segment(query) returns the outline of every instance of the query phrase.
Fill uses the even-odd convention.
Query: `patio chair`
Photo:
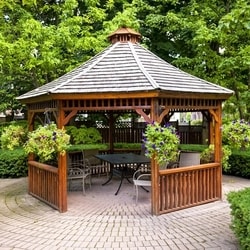
[[[71,163],[71,164],[68,168],[68,177],[67,175],[68,181],[68,185],[69,191],[71,186],[71,185],[74,180],[81,180],[82,184],[83,195],[87,194],[86,193],[85,188],[85,184],[89,184],[89,187],[91,187],[91,169],[89,166],[88,162],[86,160],[82,162],[77,162]]]
[[[139,190],[139,186],[140,187],[146,191],[146,192],[150,192],[144,187],[151,187],[151,172],[149,167],[143,167],[134,172],[133,177],[133,181],[135,189],[136,199],[136,205],[138,201]]]
[[[179,157],[178,161],[167,164],[166,168],[168,169],[182,167],[196,165],[200,165],[200,153],[198,152],[194,152],[180,151],[179,153]]]
[[[98,159],[94,156],[97,155],[99,151],[95,149],[90,149],[92,150],[88,150],[82,151],[82,156],[83,160],[87,162],[89,167],[91,168],[91,171],[93,175],[98,175],[99,178],[101,175],[102,174],[106,174],[106,175],[108,179],[109,173],[109,167],[107,164],[105,165]]]

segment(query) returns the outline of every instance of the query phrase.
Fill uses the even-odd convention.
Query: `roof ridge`
[[[130,42],[128,42],[129,46],[134,57],[141,71],[153,86],[155,88],[159,88],[159,86],[156,82],[150,75],[146,70],[142,64],[141,61],[138,56],[136,52],[135,51],[133,44]]]
[[[99,63],[106,55],[107,54],[111,51],[110,50],[109,48],[113,48],[117,46],[117,44],[113,44],[113,45],[108,47],[106,50],[107,51],[101,51],[103,52],[99,53],[103,55],[95,61],[82,71],[81,71],[73,77],[68,79],[66,82],[63,82],[55,87],[49,90],[49,92],[52,92],[56,90],[65,84],[69,83],[68,82],[73,80],[82,74],[86,73],[89,70]],[[94,57],[90,58],[90,60],[89,61],[95,59],[93,58],[98,57],[99,54],[98,54]],[[83,65],[85,65],[88,61],[85,62],[78,67],[78,68],[82,66]],[[77,68],[73,70],[69,72],[67,73],[69,73],[77,69]]]

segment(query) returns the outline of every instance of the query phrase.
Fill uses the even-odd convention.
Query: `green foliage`
[[[28,171],[27,160],[27,156],[23,149],[6,150],[1,150],[0,148],[0,178],[13,178],[27,176]]]
[[[201,152],[207,148],[209,147],[207,145],[193,144],[180,144],[179,147],[180,150],[186,151],[190,151]]]
[[[229,88],[235,91],[235,95],[230,98],[224,105],[225,116],[235,119],[244,118],[248,121],[250,116],[249,75],[250,49],[249,45],[250,35],[249,28],[250,7],[247,1],[179,1],[173,0],[169,1],[153,0],[113,0],[103,1],[99,0],[85,1],[68,0],[64,1],[50,1],[49,5],[40,0],[26,0],[24,1],[1,1],[0,8],[0,101],[1,99],[0,110],[8,108],[15,109],[22,106],[15,97],[52,80],[69,71],[99,52],[108,45],[106,37],[117,28],[124,25],[134,28],[142,33],[142,41],[147,48],[169,62],[174,64],[183,70],[202,78]]]
[[[202,120],[198,119],[200,120],[193,120],[191,121],[191,125],[195,126],[196,125],[202,125]]]
[[[80,151],[93,149],[104,150],[108,149],[108,145],[106,144],[73,144],[75,145],[71,145],[67,148],[67,152]]]
[[[229,167],[225,170],[224,171],[225,174],[242,177],[246,178],[250,178],[250,149],[244,151],[240,150],[234,150],[230,156],[229,159],[229,163],[230,163]]]
[[[145,155],[151,158],[153,157],[157,161],[159,165],[165,164],[170,162],[176,160],[178,155],[179,137],[177,136],[175,128],[172,126],[167,125],[163,127],[158,124],[158,123],[155,122],[151,124],[148,124],[145,130],[145,132],[143,136],[143,141],[145,146],[146,152],[145,150]]]
[[[250,6],[246,1],[211,1],[207,0],[201,1],[160,1],[149,0],[145,1],[136,1],[137,6],[137,15],[141,22],[140,29],[144,37],[144,42],[147,44],[148,48],[162,58],[174,64],[183,70],[199,77],[231,89],[235,91],[235,95],[228,100],[224,106],[225,115],[235,119],[244,118],[248,121],[250,116],[249,87],[249,75],[250,49],[249,44],[250,34],[249,30]]]
[[[50,161],[48,160],[53,160],[57,155],[57,153],[64,154],[69,146],[70,136],[65,133],[67,132],[63,129],[58,129],[56,125],[57,124],[52,123],[51,124],[44,126],[40,126],[35,130],[31,132],[29,132],[28,137],[28,141],[25,143],[24,148],[26,153],[33,153],[37,156],[38,156],[40,161],[43,162]]]
[[[102,139],[100,132],[95,128],[93,127],[87,128],[85,127],[77,128],[73,126],[67,126],[66,129],[67,133],[71,136],[72,140],[72,144],[91,144],[100,143]]]
[[[209,147],[202,151],[201,155],[200,155],[202,164],[203,163],[207,163],[215,161],[214,160],[214,146],[212,143]],[[232,153],[232,152],[229,146],[225,145],[223,145],[222,148],[222,163],[223,171],[227,171],[228,170],[230,166],[229,162],[229,158]]]
[[[240,244],[240,249],[245,250],[250,249],[250,188],[245,188],[244,190],[231,192],[228,194],[227,198],[230,204],[231,210],[232,219],[232,223],[231,227],[233,231],[238,239]]]
[[[23,145],[27,137],[27,132],[22,126],[16,125],[9,125],[8,127],[4,128],[0,138],[1,143],[1,147],[4,149],[7,149],[12,150]]]
[[[250,146],[250,123],[246,122],[243,120],[237,120],[239,121],[234,121],[230,123],[223,125],[222,136],[223,144],[227,145],[232,149],[240,149],[244,150],[249,148]]]
[[[27,121],[25,120],[16,120],[18,121],[4,122],[0,123],[0,137],[2,133],[5,129],[11,125],[13,125],[20,126],[24,128],[24,130],[27,130]]]
[[[114,148],[117,149],[132,149],[141,150],[142,144],[140,143],[114,143]]]

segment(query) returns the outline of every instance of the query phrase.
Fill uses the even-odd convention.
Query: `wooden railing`
[[[29,168],[29,193],[33,196],[41,200],[56,209],[59,209],[58,182],[58,168],[45,164],[34,161],[30,161],[28,162]]]
[[[162,214],[198,205],[221,199],[221,169],[219,163],[210,163],[197,166],[185,167],[175,169],[159,170],[159,178],[160,182],[159,189],[159,214]]]

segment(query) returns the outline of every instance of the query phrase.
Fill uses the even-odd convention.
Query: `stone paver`
[[[232,190],[239,190],[246,187],[250,187],[250,180],[227,176],[223,176],[223,200],[159,216],[152,216],[150,212],[150,193],[140,190],[139,203],[135,204],[133,185],[125,181],[118,195],[114,195],[118,184],[116,180],[105,186],[100,185],[105,181],[105,177],[94,177],[92,187],[86,191],[86,196],[82,196],[81,187],[76,184],[73,191],[69,192],[68,199],[68,212],[60,213],[27,194],[27,178],[13,179],[0,179],[0,249],[56,249],[60,250],[67,249],[102,249],[143,250],[160,249],[187,250],[202,249],[215,250],[219,249],[228,250],[239,249],[236,238],[230,228],[231,221],[229,204],[226,200],[226,194]]]

